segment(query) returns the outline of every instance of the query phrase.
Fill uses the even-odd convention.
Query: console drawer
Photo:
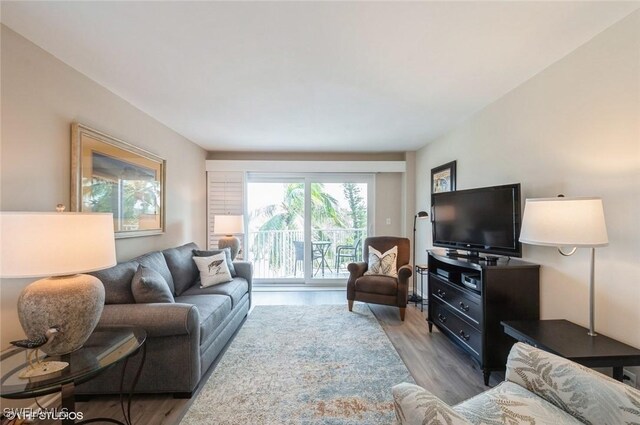
[[[434,299],[429,302],[433,302],[432,309],[433,317],[430,317],[430,320],[452,336],[465,346],[478,358],[481,356],[482,348],[482,333],[472,325],[466,321],[456,313],[448,306],[437,299]]]
[[[431,285],[431,294],[437,299],[446,303],[457,312],[465,316],[477,327],[480,325],[482,318],[482,308],[480,302],[481,300],[476,298],[471,294],[467,294],[461,289],[459,289],[435,276],[432,276]]]

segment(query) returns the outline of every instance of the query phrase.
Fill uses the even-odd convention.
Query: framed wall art
[[[115,238],[123,238],[163,234],[165,227],[165,175],[166,161],[151,153],[78,123],[73,123],[72,128],[71,153],[71,210],[82,212],[113,212]]]
[[[452,191],[456,191],[456,160],[431,169],[431,193],[436,193]]]

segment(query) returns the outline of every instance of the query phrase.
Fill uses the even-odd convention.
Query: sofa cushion
[[[133,261],[136,261],[146,267],[153,269],[161,274],[168,284],[172,294],[175,294],[175,288],[172,276],[170,271],[167,265],[164,255],[159,251],[154,251],[141,256],[134,259]]]
[[[189,243],[179,247],[167,249],[162,252],[172,276],[176,295],[180,295],[197,281],[199,274],[198,270],[195,265],[192,258],[194,249],[199,249],[195,243]]]
[[[226,247],[226,248],[219,249],[205,250],[207,251],[194,249],[193,252],[193,256],[200,257],[208,257],[224,252],[228,268],[230,272],[232,277],[236,277],[237,275],[233,262],[231,258],[231,252],[230,248]]]
[[[183,295],[215,294],[229,296],[232,301],[232,307],[234,308],[248,291],[248,283],[245,278],[235,277],[232,281],[216,285],[203,288],[198,285],[192,287],[183,293]]]
[[[131,290],[131,284],[133,277],[137,270],[139,264],[135,261],[129,261],[127,262],[119,263],[112,267],[105,269],[88,273],[96,277],[102,282],[105,289],[105,304],[134,304],[135,300]]]
[[[398,282],[396,278],[380,275],[366,275],[355,280],[355,287],[356,291],[383,295],[397,295]]]
[[[510,382],[503,382],[495,387],[453,407],[453,410],[474,424],[511,423],[529,423],[539,425],[576,425],[584,423],[569,414],[517,384]]]
[[[213,335],[217,333],[218,328],[231,311],[232,307],[231,298],[223,295],[205,294],[199,295],[183,295],[176,298],[176,302],[190,304],[194,305],[199,310],[200,324],[200,343],[201,345],[210,339]]]
[[[140,264],[131,282],[131,289],[136,303],[175,303],[174,298],[164,278],[156,271]]]

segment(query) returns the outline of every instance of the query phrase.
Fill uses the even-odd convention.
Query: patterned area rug
[[[257,306],[251,314],[182,420],[181,425],[235,425],[328,424],[342,425],[361,424],[392,424],[395,418],[391,390],[394,384],[414,381],[385,333],[367,306],[359,303],[354,306],[354,312],[348,312],[346,305],[298,306]]]

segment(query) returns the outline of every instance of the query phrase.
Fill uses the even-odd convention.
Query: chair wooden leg
[[[348,300],[348,309],[351,313],[353,306],[354,300]]]
[[[402,322],[403,321],[405,320],[405,316],[406,308],[399,307],[401,308],[399,308],[400,312],[400,317]]]

